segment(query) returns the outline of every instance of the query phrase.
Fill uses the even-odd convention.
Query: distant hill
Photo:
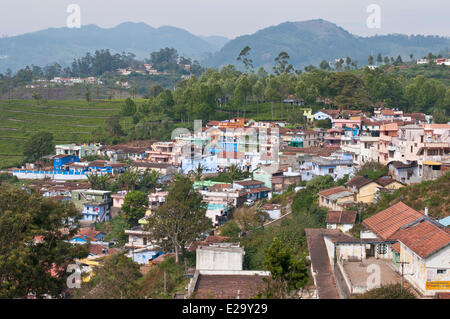
[[[367,64],[367,56],[372,53],[376,56],[380,52],[384,56],[395,57],[399,55],[408,60],[411,53],[416,57],[422,57],[430,52],[447,54],[447,50],[450,46],[450,38],[434,36],[421,36],[389,35],[369,37],[359,37],[328,21],[318,19],[300,22],[288,22],[262,29],[253,34],[241,36],[232,40],[219,36],[196,36],[183,29],[169,26],[154,28],[146,24],[127,22],[110,29],[106,29],[93,25],[84,26],[78,29],[60,28],[52,28],[23,35],[0,39],[0,72],[4,72],[9,68],[14,71],[31,64],[44,66],[50,63],[57,62],[64,66],[70,65],[74,58],[83,56],[88,52],[93,52],[100,49],[110,49],[113,53],[132,52],[140,59],[148,58],[151,52],[167,47],[174,47],[181,55],[199,60],[202,65],[209,67],[219,67],[229,64],[236,64],[236,58],[241,50],[247,45],[251,47],[251,54],[255,67],[263,66],[271,72],[274,58],[282,51],[287,51],[291,58],[290,62],[298,69],[310,64],[317,65],[323,60],[333,61],[337,58],[344,58],[348,56],[359,61],[359,66]]]
[[[141,59],[150,57],[150,53],[166,47],[173,47],[183,56],[197,58],[216,51],[221,48],[220,43],[225,43],[228,39],[220,37],[208,37],[204,38],[194,35],[183,29],[167,26],[155,28],[143,23],[135,23],[127,22],[110,29],[104,29],[94,25],[83,26],[79,29],[73,28],[52,28],[18,36],[0,39],[0,72],[5,72],[8,67],[14,71],[27,65],[35,65],[44,66],[50,63],[57,62],[63,65],[70,65],[74,58],[83,56],[88,52],[93,52],[100,49],[110,49],[113,53],[131,52]]]
[[[230,41],[230,39],[222,36],[199,36],[213,46],[214,50],[215,51],[219,51],[226,43]]]
[[[227,43],[220,51],[203,61],[204,66],[220,67],[231,63],[236,65],[236,58],[241,50],[247,45],[251,47],[251,56],[255,67],[264,66],[267,70],[271,70],[274,58],[282,51],[286,51],[290,56],[290,61],[296,68],[302,68],[307,65],[318,65],[322,60],[333,61],[337,58],[344,58],[348,56],[354,60],[358,60],[358,66],[366,65],[369,54],[376,56],[379,52],[384,56],[395,57],[401,55],[403,59],[409,59],[411,52],[416,57],[421,57],[430,53],[447,52],[447,48],[450,48],[450,38],[434,36],[421,36],[389,35],[369,37],[359,37],[330,22],[320,19],[301,22],[287,22],[260,30],[253,34],[241,36]]]

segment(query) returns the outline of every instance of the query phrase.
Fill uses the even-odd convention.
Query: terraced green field
[[[103,125],[107,117],[119,113],[124,100],[89,102],[79,100],[63,101],[47,101],[38,103],[31,100],[13,100],[11,101],[0,101],[0,168],[8,167],[14,165],[23,158],[23,146],[25,141],[36,132],[43,131],[51,132],[55,138],[55,143],[81,143],[92,137],[92,132],[95,128]],[[131,118],[123,118],[121,122],[122,126],[127,128],[131,123]],[[139,103],[143,101],[135,101]]]

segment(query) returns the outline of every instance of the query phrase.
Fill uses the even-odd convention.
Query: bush
[[[241,231],[241,230],[235,221],[231,220],[227,222],[226,222],[220,230],[221,237],[222,236],[229,237],[233,240],[237,240],[239,238],[239,234]]]
[[[416,297],[410,288],[405,288],[401,289],[401,284],[390,284],[392,285],[387,285],[377,288],[370,290],[367,292],[358,296],[356,296],[352,299],[416,299]]]

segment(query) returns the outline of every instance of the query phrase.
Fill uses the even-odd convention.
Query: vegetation
[[[132,226],[132,227],[138,225],[138,221],[145,216],[145,213],[147,209],[148,203],[148,194],[140,191],[130,191],[125,197],[124,202],[122,206],[122,210],[125,214],[128,224]]]
[[[265,257],[264,266],[271,274],[270,279],[264,278],[265,285],[264,290],[258,293],[258,297],[263,298],[276,299],[285,299],[293,296],[293,293],[301,289],[307,284],[309,279],[305,259],[296,259],[292,253],[287,249],[284,246],[280,240],[276,236],[273,240],[271,245],[264,251]]]
[[[403,287],[403,291],[401,288],[401,284],[392,284],[388,285],[382,286],[378,288],[372,289],[363,294],[354,296],[353,299],[417,299],[411,288],[407,287]]]
[[[291,206],[292,212],[292,217],[283,219],[279,225],[265,227],[254,229],[241,239],[241,244],[245,248],[244,265],[246,269],[265,269],[264,262],[264,249],[270,246],[275,237],[276,237],[283,243],[284,247],[290,251],[295,258],[302,259],[307,250],[305,228],[320,228],[325,227],[325,222],[327,211],[326,209],[318,207],[318,197],[317,192],[325,188],[334,186],[333,180],[329,181],[327,177],[316,177],[303,189],[297,192],[293,197]]]
[[[370,162],[367,162],[362,165],[354,174],[358,176],[362,176],[366,177],[371,180],[375,180],[379,178],[388,174],[388,167],[374,161]]]
[[[447,172],[446,174],[435,180],[422,182],[418,184],[403,187],[391,194],[387,193],[383,194],[380,200],[375,204],[370,206],[366,211],[365,216],[369,216],[374,213],[382,210],[399,201],[403,202],[407,205],[417,210],[423,210],[428,207],[430,215],[440,219],[450,215],[450,211],[449,202],[450,198],[448,190],[450,187],[450,172]]]
[[[161,264],[156,267],[152,267],[146,275],[138,281],[139,287],[137,295],[138,298],[148,298],[159,299],[163,298],[168,299],[173,298],[175,293],[185,293],[185,288],[190,279],[183,276],[185,269],[183,264],[175,262],[175,258],[166,258]]]
[[[171,138],[171,132],[178,127],[193,128],[193,119],[212,120],[224,120],[239,116],[261,120],[285,120],[292,124],[302,124],[302,116],[297,106],[283,106],[282,100],[290,96],[304,99],[307,105],[315,111],[321,108],[345,108],[371,111],[376,104],[399,108],[406,112],[424,112],[435,115],[437,122],[444,122],[449,118],[450,102],[450,91],[449,84],[431,76],[419,75],[404,76],[389,69],[389,65],[380,66],[373,71],[367,68],[355,70],[345,69],[336,71],[311,68],[304,72],[293,72],[289,65],[289,55],[282,52],[274,63],[278,73],[270,74],[261,67],[255,72],[251,66],[250,47],[242,51],[241,60],[247,64],[246,73],[241,72],[232,65],[228,65],[219,70],[207,69],[201,74],[178,82],[173,90],[164,89],[161,85],[151,84],[145,94],[147,99],[131,99],[131,90],[127,100],[85,100],[86,88],[79,88],[83,101],[50,101],[41,94],[37,102],[14,100],[0,102],[1,113],[0,122],[0,167],[16,165],[23,159],[23,143],[37,131],[45,131],[53,134],[55,143],[73,143],[100,142],[115,144],[133,140],[144,140],[148,139],[167,140]],[[330,120],[314,122],[317,127],[330,128]],[[438,66],[416,66],[435,70],[440,75],[443,69]],[[0,77],[0,85],[11,80],[6,76]],[[415,67],[410,70],[420,70]]]
[[[450,187],[450,172],[447,172],[446,174],[435,180],[429,181],[424,181],[418,184],[410,185],[401,188],[393,192],[382,192],[377,202],[366,207],[354,207],[361,215],[357,222],[351,230],[352,235],[359,238],[359,232],[361,228],[361,221],[401,201],[407,205],[419,211],[423,211],[427,207],[429,211],[429,215],[439,219],[444,218],[450,215],[450,210],[449,203],[450,199],[448,190]]]
[[[135,299],[139,287],[138,284],[138,279],[142,277],[138,264],[134,262],[129,258],[122,254],[117,254],[105,257],[105,259],[102,267],[96,267],[94,277],[88,282],[82,284],[80,289],[75,289],[74,296],[75,298],[90,299]]]
[[[85,246],[69,244],[68,240],[78,231],[77,227],[69,228],[69,219],[75,219],[78,213],[73,204],[65,204],[37,195],[31,195],[24,191],[3,186],[0,190],[0,298],[26,298],[29,293],[35,294],[36,298],[42,298],[46,294],[52,296],[58,296],[66,290],[66,280],[69,274],[65,271],[69,264],[73,263],[75,258],[83,258],[87,256],[88,252]],[[63,232],[61,228],[66,228],[68,232]]]
[[[184,258],[186,245],[191,242],[202,238],[204,232],[211,228],[211,220],[205,215],[206,211],[201,194],[197,191],[193,189],[193,183],[188,177],[182,176],[177,176],[175,181],[171,186],[165,203],[161,206],[153,213],[152,218],[148,220],[147,229],[151,231],[154,239],[158,241],[164,251],[175,251],[177,264],[179,261],[179,252]]]
[[[33,162],[42,158],[43,156],[51,154],[54,150],[53,135],[47,132],[39,132],[34,135],[25,143],[24,148],[24,155],[26,156],[26,160]]]

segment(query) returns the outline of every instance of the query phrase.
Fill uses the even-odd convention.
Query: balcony
[[[375,142],[379,141],[379,137],[375,137],[368,135],[370,136],[365,135],[367,136],[360,136],[360,141],[363,142]]]

